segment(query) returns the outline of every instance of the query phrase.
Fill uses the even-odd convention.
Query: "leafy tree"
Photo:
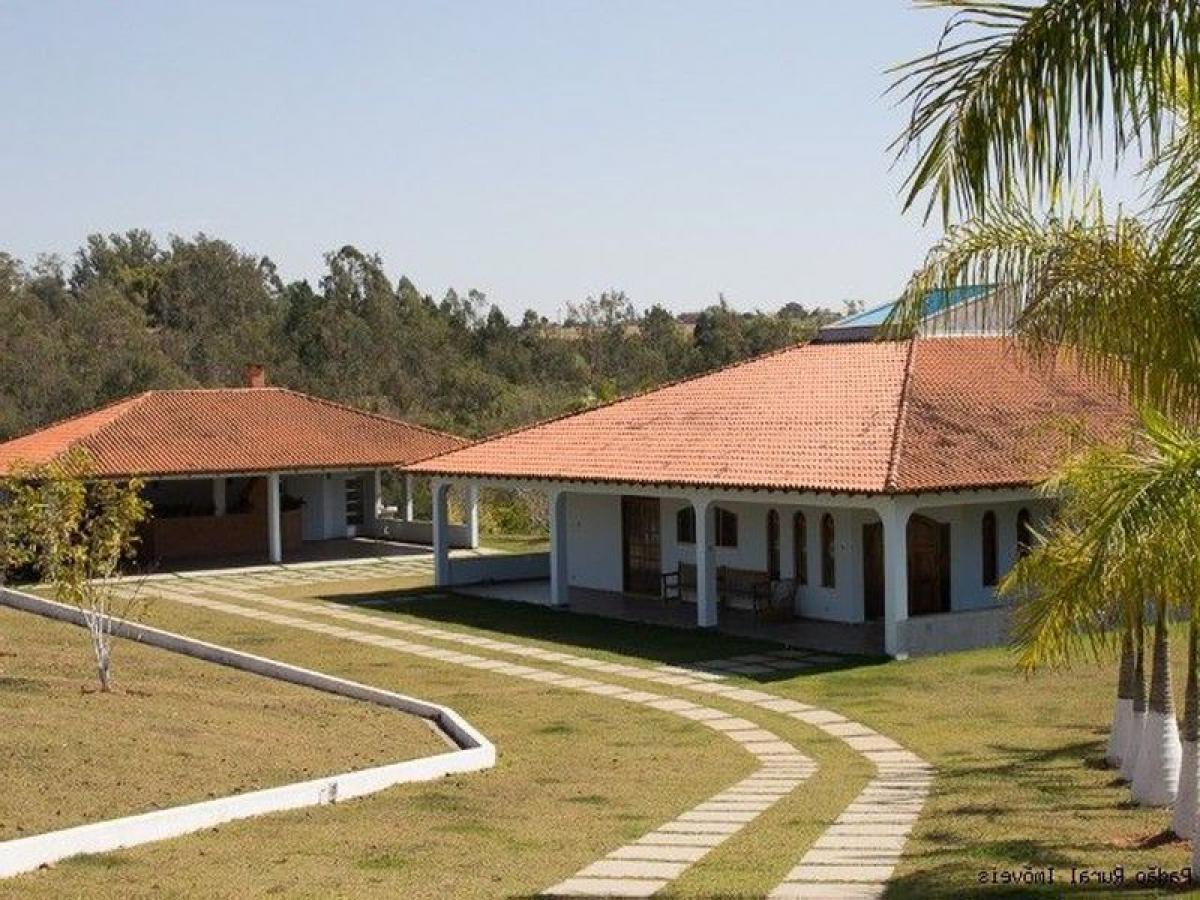
[[[98,285],[107,285],[116,289],[142,312],[151,325],[162,325],[162,312],[160,295],[161,271],[164,254],[149,231],[135,229],[124,234],[90,235],[77,254],[70,278],[70,286],[73,292],[78,293]]]
[[[33,566],[51,586],[56,600],[79,609],[89,634],[100,691],[112,690],[112,651],[115,619],[127,613],[134,600],[123,599],[112,582],[122,564],[132,560],[137,542],[137,529],[148,509],[141,495],[142,483],[136,480],[121,482],[91,477],[94,470],[87,453],[75,450],[54,463],[40,468],[17,472],[0,482],[0,541],[0,571]]]
[[[242,252],[229,243],[201,235],[190,241],[174,238],[162,267],[159,300],[164,352],[202,384],[238,384],[249,361],[271,365],[280,362],[282,308],[273,284],[274,269],[261,259]]]

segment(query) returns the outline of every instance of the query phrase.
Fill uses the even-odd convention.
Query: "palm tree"
[[[1133,800],[1142,806],[1165,807],[1174,803],[1178,789],[1182,752],[1179,730],[1175,715],[1171,683],[1166,605],[1160,602],[1156,609],[1153,667],[1150,693],[1139,753],[1131,787]]]
[[[1194,837],[1197,808],[1197,781],[1200,758],[1198,751],[1198,740],[1200,733],[1200,682],[1198,678],[1196,658],[1198,649],[1197,616],[1194,609],[1189,626],[1187,681],[1185,693],[1183,747],[1180,777],[1171,828],[1176,835],[1187,838]]]
[[[928,290],[982,282],[1003,285],[1000,323],[1047,356],[1069,344],[1074,360],[1129,392],[1135,401],[1192,421],[1200,408],[1200,91],[1200,5],[1193,0],[1055,0],[1027,5],[991,0],[929,0],[953,13],[936,50],[900,67],[894,89],[913,105],[907,126],[894,145],[899,158],[916,158],[906,182],[906,208],[924,199],[926,219],[938,208],[945,223],[958,218],[912,281],[890,324],[908,331],[920,319]],[[1114,621],[1141,609],[1146,595],[1162,606],[1187,596],[1178,589],[1195,565],[1181,546],[1194,548],[1197,486],[1178,474],[1180,458],[1200,454],[1197,434],[1154,417],[1139,447],[1087,457],[1054,486],[1082,492],[1063,526],[1053,526],[1044,544],[1017,567],[1011,588],[1024,598],[1014,622],[1026,665],[1070,654],[1083,641],[1103,645]],[[1144,799],[1162,797],[1172,771],[1165,615],[1157,618],[1151,706],[1144,714],[1152,741],[1139,740],[1143,653],[1136,652],[1132,727],[1121,761],[1130,778],[1145,770],[1135,792]],[[1119,212],[1110,219],[1098,199],[1068,205],[1062,196],[1087,196],[1095,160],[1122,161],[1132,152],[1143,152],[1154,205],[1145,219]],[[1095,488],[1097,472],[1122,486],[1106,501]],[[1137,493],[1142,486],[1162,503],[1158,508]]]
[[[928,0],[927,5],[952,12],[936,50],[897,67],[893,90],[912,106],[907,125],[893,144],[899,160],[914,160],[906,181],[906,208],[924,200],[926,218],[938,207],[947,223],[954,212],[958,219],[910,285],[892,324],[906,328],[919,319],[928,290],[968,283],[997,283],[1009,286],[1002,318],[1019,336],[1042,348],[1068,342],[1095,369],[1158,409],[1195,411],[1200,391],[1200,127],[1200,37],[1200,5],[1193,0],[1054,0],[1024,4],[983,0]],[[1115,165],[1140,152],[1153,201],[1151,223],[1120,213],[1109,222],[1099,202],[1063,205],[1063,196],[1085,197],[1098,159]],[[1047,205],[1058,214],[1037,215]]]
[[[1115,704],[1113,721],[1106,753],[1106,761],[1111,767],[1119,768],[1124,754],[1133,715],[1133,704],[1134,646],[1131,626],[1126,625],[1122,634],[1117,700]]]
[[[1120,775],[1125,782],[1132,784],[1137,767],[1144,737],[1146,714],[1146,696],[1144,670],[1144,629],[1140,613],[1137,618],[1137,630],[1134,669],[1132,677],[1133,701],[1131,719],[1123,751]]]
[[[1121,761],[1122,773],[1131,782],[1135,801],[1147,805],[1164,805],[1173,799],[1179,780],[1181,751],[1172,700],[1167,641],[1168,609],[1191,609],[1196,593],[1195,560],[1200,557],[1200,434],[1148,412],[1129,447],[1094,447],[1070,459],[1044,489],[1064,498],[1058,516],[1034,548],[1001,583],[1002,592],[1021,600],[1014,612],[1014,635],[1025,667],[1064,662],[1088,648],[1098,652],[1114,640],[1113,622],[1134,622],[1133,715]],[[1143,695],[1142,598],[1153,589],[1156,611],[1154,655],[1148,708]],[[1196,658],[1189,659],[1189,681],[1196,676]],[[1185,722],[1185,731],[1200,723]],[[1195,704],[1186,711],[1194,716]]]

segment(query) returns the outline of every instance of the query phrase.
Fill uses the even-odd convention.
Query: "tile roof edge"
[[[830,346],[817,344],[810,339],[767,351],[745,359],[739,360],[702,372],[680,378],[638,391],[595,405],[554,415],[528,424],[512,427],[470,442],[465,446],[429,457],[411,464],[416,466],[462,450],[470,449],[540,427],[613,406],[657,392],[728,371],[743,366],[810,346]]]
[[[883,488],[885,493],[897,493],[899,489],[899,465],[903,439],[904,428],[907,418],[909,394],[914,366],[918,340],[915,336],[911,338],[904,368],[896,417],[893,428],[892,443],[889,453],[888,466]]]
[[[141,392],[98,405],[27,430],[0,442],[0,446],[30,437],[37,434],[64,426],[81,419],[123,406],[128,405],[131,409],[145,399],[152,391],[148,390]],[[108,421],[113,421],[124,415],[124,410]],[[106,426],[100,426],[95,431],[100,432]]]
[[[445,438],[459,442],[464,447],[470,444],[470,440],[458,435],[421,425],[405,420],[358,408],[347,404],[310,394],[290,388],[276,386],[266,389],[272,389],[300,397],[306,400],[392,424],[399,425],[434,436]],[[264,390],[261,388],[246,388],[243,390]]]

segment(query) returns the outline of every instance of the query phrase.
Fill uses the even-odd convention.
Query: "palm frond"
[[[1019,562],[1001,584],[1001,593],[1017,600],[1013,632],[1023,666],[1029,667],[1064,661],[1086,644],[1096,647],[1110,639],[1105,631],[1122,618],[1127,620],[1148,601],[1191,610],[1200,582],[1200,433],[1154,412],[1146,412],[1136,436],[1128,447],[1095,446],[1069,461],[1043,490],[1064,498],[1057,517],[1029,555]]]
[[[1108,219],[1100,196],[1094,195],[1060,216],[1039,217],[1023,202],[992,205],[988,214],[952,227],[928,255],[922,268],[913,276],[887,326],[888,334],[909,333],[919,325],[929,291],[982,283],[999,285],[996,304],[982,314],[996,317],[982,327],[1008,329],[1033,349],[1054,352],[1068,344],[1083,367],[1129,391],[1135,401],[1181,413],[1196,411],[1200,399],[1200,256],[1190,253],[1191,234],[1172,219],[1150,224],[1121,212]]]
[[[898,160],[916,157],[905,183],[906,209],[926,194],[925,219],[937,208],[947,222],[955,208],[962,217],[983,213],[990,199],[1008,200],[1019,190],[1041,199],[1054,198],[1067,179],[1090,170],[1096,158],[1108,153],[1115,164],[1131,147],[1155,156],[1171,137],[1180,78],[1200,84],[1200,5],[1193,0],[1051,0],[1039,4],[978,0],[928,0],[920,5],[953,11],[936,50],[896,67],[891,92],[912,105],[909,122],[891,146]]]

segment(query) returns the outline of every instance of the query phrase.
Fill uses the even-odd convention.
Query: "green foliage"
[[[91,477],[93,468],[87,451],[74,450],[53,463],[40,468],[19,470],[0,483],[0,571],[33,567],[53,589],[55,600],[79,608],[89,629],[101,690],[109,690],[111,683],[112,620],[114,595],[110,581],[122,564],[132,560],[137,543],[137,529],[149,510],[141,495],[142,483],[136,479],[122,482]]]
[[[1149,223],[1121,212],[1109,218],[1098,198],[1071,212],[1045,218],[1018,204],[994,206],[987,215],[951,228],[930,253],[922,269],[912,278],[889,326],[905,332],[913,327],[921,313],[925,294],[937,288],[984,283],[1003,285],[994,313],[999,325],[1010,326],[1034,349],[1046,350],[1068,343],[1092,371],[1128,389],[1138,401],[1181,412],[1195,411],[1200,383],[1200,262],[1185,231],[1176,227],[1173,219]]]
[[[905,186],[907,207],[926,194],[926,218],[937,208],[947,220],[953,210],[967,216],[981,214],[989,204],[1030,196],[1053,200],[1069,180],[1085,176],[1096,160],[1106,156],[1114,163],[1130,152],[1148,151],[1152,158],[1170,142],[1180,84],[1200,81],[1200,6],[1192,0],[1052,0],[1040,3],[1013,3],[994,0],[927,0],[923,5],[953,12],[935,50],[897,67],[893,91],[913,106],[907,126],[892,146],[900,157],[916,156]]]
[[[641,314],[623,292],[611,291],[570,306],[566,324],[553,324],[530,310],[514,324],[480,292],[449,290],[439,302],[421,292],[408,278],[390,279],[380,258],[348,245],[325,256],[325,273],[315,282],[283,282],[271,262],[204,235],[159,244],[147,231],[89,237],[68,272],[61,261],[46,257],[31,267],[0,253],[0,431],[0,440],[147,388],[239,385],[247,362],[265,364],[271,381],[357,406],[471,436],[480,436],[618,397],[806,338],[832,314],[789,304],[786,316],[735,313],[724,304],[702,313],[696,330],[658,305]]]
[[[900,67],[895,89],[913,105],[909,122],[894,146],[900,155],[918,155],[907,181],[906,207],[927,194],[926,218],[938,206],[946,221],[954,210],[966,219],[950,229],[912,280],[888,326],[903,333],[914,328],[928,290],[974,283],[999,284],[999,322],[1038,349],[1055,353],[1061,343],[1090,368],[1143,403],[1177,417],[1147,411],[1131,446],[1093,448],[1072,460],[1045,488],[1065,500],[1054,524],[1002,584],[1002,592],[1019,599],[1013,629],[1026,667],[1066,660],[1084,645],[1102,645],[1114,623],[1139,621],[1146,602],[1165,605],[1194,605],[1200,513],[1200,433],[1180,422],[1195,422],[1200,382],[1200,143],[1195,118],[1200,106],[1200,6],[1192,0],[1053,0],[1035,4],[963,0],[933,0],[925,5],[954,10],[937,49]],[[1088,187],[1094,161],[1107,154],[1117,163],[1131,151],[1146,154],[1145,176],[1155,206],[1142,218],[1119,211],[1111,219]],[[1063,203],[1073,193],[1088,200]]]
[[[489,534],[539,536],[549,534],[549,517],[545,492],[488,488],[481,491],[480,526],[482,532]]]
[[[1200,587],[1196,562],[1200,557],[1200,431],[1173,423],[1159,415],[1146,412],[1141,427],[1128,447],[1096,446],[1076,456],[1044,487],[1048,494],[1065,498],[1054,521],[1025,559],[1020,560],[1001,585],[1001,591],[1022,601],[1014,612],[1014,634],[1025,666],[1064,662],[1085,645],[1096,647],[1112,637],[1111,627],[1118,622],[1133,622],[1146,601],[1190,611]]]

